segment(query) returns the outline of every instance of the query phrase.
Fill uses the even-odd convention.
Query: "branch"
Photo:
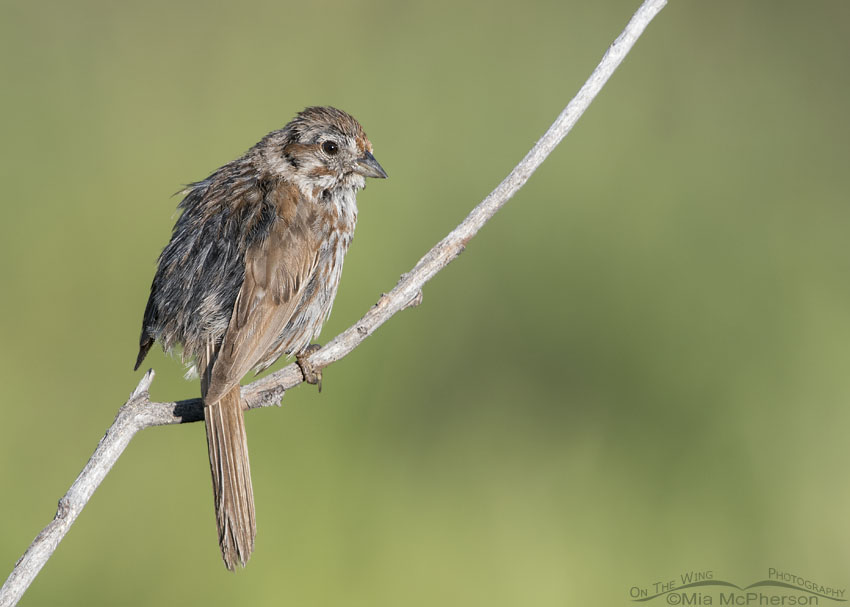
[[[572,128],[625,57],[650,22],[666,4],[666,0],[645,0],[621,34],[608,49],[600,63],[577,94],[523,159],[497,187],[450,233],[422,257],[418,263],[354,325],[339,335],[310,357],[309,362],[320,368],[342,359],[398,311],[421,303],[423,285],[456,258],[487,221],[518,191]],[[39,534],[19,561],[0,591],[0,607],[10,607],[16,604],[56,548],[92,495],[137,432],[151,426],[185,423],[204,420],[203,404],[200,398],[175,402],[157,403],[149,401],[149,388],[154,377],[154,371],[149,369],[125,404],[120,408],[115,420],[101,440],[92,457],[59,504],[56,516]],[[241,388],[246,409],[278,405],[285,391],[301,383],[304,379],[298,365],[291,365]]]

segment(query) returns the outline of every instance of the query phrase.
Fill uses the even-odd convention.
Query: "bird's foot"
[[[322,386],[322,367],[314,365],[307,360],[308,358],[322,347],[320,344],[311,344],[301,353],[296,356],[296,362],[300,368],[305,382],[318,386],[318,391],[321,392]]]

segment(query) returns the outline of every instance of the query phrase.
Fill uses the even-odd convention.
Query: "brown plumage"
[[[304,351],[329,315],[339,282],[344,256],[352,239],[357,216],[355,193],[365,186],[365,177],[387,177],[372,154],[372,146],[358,122],[346,113],[331,107],[308,107],[282,129],[268,134],[242,157],[221,167],[206,179],[187,187],[171,240],[161,254],[144,315],[137,369],[156,339],[168,351],[182,343],[182,358],[200,373],[220,546],[225,563],[232,571],[238,562],[244,566],[253,550],[256,529],[252,488],[239,382],[251,369],[262,371],[283,355],[296,355]]]

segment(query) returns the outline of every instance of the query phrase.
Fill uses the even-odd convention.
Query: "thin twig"
[[[666,0],[646,0],[605,54],[600,63],[573,99],[525,157],[495,189],[449,234],[423,257],[409,273],[403,275],[393,290],[386,294],[357,322],[310,357],[311,364],[323,367],[343,358],[397,312],[420,303],[424,284],[457,257],[480,229],[527,181],[531,175],[573,127],[651,21],[666,4]],[[163,403],[149,402],[149,388],[154,377],[154,370],[149,370],[118,414],[85,467],[59,504],[56,516],[39,534],[18,562],[0,591],[0,607],[11,607],[17,603],[135,434],[140,430],[152,426],[195,422],[203,419],[203,405],[200,399]],[[248,409],[278,404],[284,392],[304,381],[297,364],[290,365],[242,388],[242,395]]]

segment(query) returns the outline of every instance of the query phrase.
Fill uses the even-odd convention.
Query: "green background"
[[[848,256],[850,128],[850,2],[729,1],[673,2],[660,15],[570,136],[454,263],[425,287],[423,305],[399,314],[347,358],[326,370],[323,394],[303,385],[285,396],[283,406],[246,415],[260,531],[249,568],[229,575],[218,557],[203,425],[148,429],[134,439],[22,601],[22,605],[617,605],[629,603],[629,589],[702,569],[742,586],[764,578],[772,566],[833,586],[850,587],[850,373],[850,260]],[[639,1],[421,2],[155,2],[3,2],[0,6],[0,140],[2,313],[0,317],[0,580],[46,522],[141,375],[132,371],[141,318],[157,256],[169,237],[181,184],[203,178],[310,104],[333,104],[362,122],[390,179],[372,182],[359,197],[360,222],[324,342],[355,321],[508,173],[566,104],[636,8]],[[196,396],[198,384],[182,380],[182,366],[156,349],[146,362],[158,371],[151,394],[159,401]]]

